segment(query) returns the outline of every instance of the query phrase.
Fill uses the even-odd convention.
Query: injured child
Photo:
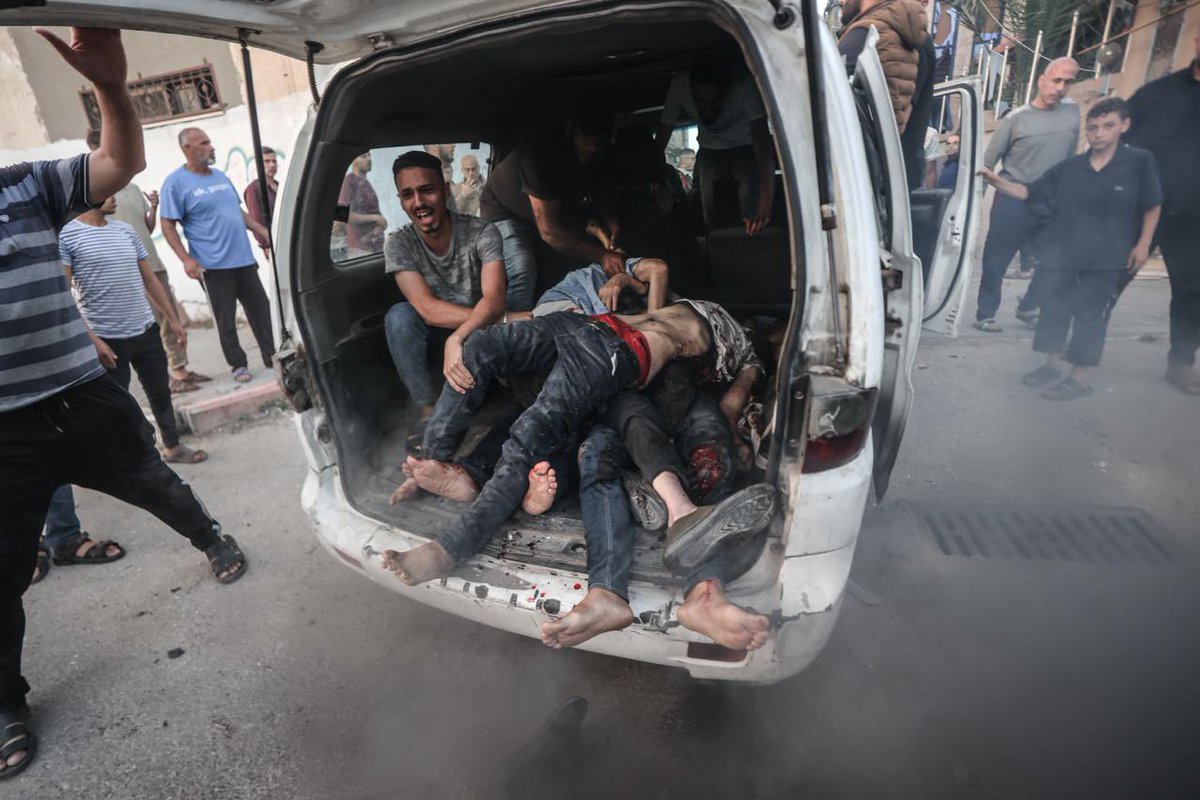
[[[644,387],[660,369],[677,358],[707,356],[709,379],[740,386],[758,372],[757,360],[742,329],[724,310],[712,303],[681,301],[653,314],[629,317],[556,313],[517,325],[495,326],[471,336],[463,355],[473,380],[464,394],[446,386],[425,435],[425,461],[410,460],[408,488],[415,492],[414,482],[431,489],[429,478],[445,478],[452,457],[492,380],[504,375],[550,371],[538,399],[514,423],[491,478],[479,490],[478,475],[454,498],[473,502],[462,518],[430,543],[407,553],[387,552],[386,563],[401,579],[414,584],[446,575],[460,562],[475,554],[519,504],[532,514],[546,509],[554,499],[556,474],[546,463],[570,449],[583,422],[623,390]],[[688,579],[685,603],[678,614],[682,623],[729,647],[748,650],[766,643],[768,633],[767,618],[732,605],[724,597],[721,582],[735,577],[736,544],[752,538],[768,526],[774,507],[774,491],[766,485],[752,486],[711,505],[696,507],[681,486],[682,467],[663,457],[661,474],[647,473],[666,502],[669,527],[665,561],[672,570]],[[570,615],[546,625],[544,636],[550,646],[571,646],[606,630],[619,629],[633,620],[626,601],[633,535],[615,456],[621,445],[612,429],[597,425],[581,449],[581,497],[588,540],[590,592]],[[608,459],[590,457],[598,453],[611,455]]]

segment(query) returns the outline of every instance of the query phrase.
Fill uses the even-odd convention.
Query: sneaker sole
[[[711,557],[714,551],[724,543],[736,537],[750,537],[762,531],[769,525],[775,509],[775,490],[763,483],[742,490],[718,504],[714,511],[664,549],[664,564],[671,570],[679,574],[688,574]]]
[[[631,513],[639,526],[648,531],[659,531],[667,526],[667,512],[666,505],[648,485],[640,474],[627,472],[622,475],[622,485],[629,501]]]

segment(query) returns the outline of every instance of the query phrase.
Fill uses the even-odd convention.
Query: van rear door
[[[884,288],[885,322],[883,364],[878,403],[872,428],[875,453],[874,482],[877,498],[882,498],[886,492],[913,400],[911,372],[916,356],[923,296],[923,276],[920,263],[913,251],[909,198],[900,139],[884,74],[876,49],[879,34],[871,28],[851,81],[857,104],[874,191],[881,255],[880,276]]]
[[[983,119],[981,85],[978,76],[940,83],[934,90],[934,118],[931,122],[937,129],[960,135],[958,167],[952,190],[939,227],[936,247],[926,270],[923,326],[925,330],[956,337],[960,324],[960,313],[965,299],[979,224],[983,184],[976,172],[982,164],[983,144],[981,125]]]

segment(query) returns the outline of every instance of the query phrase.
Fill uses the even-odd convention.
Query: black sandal
[[[40,540],[38,545],[35,566],[35,571],[31,581],[31,585],[39,582],[45,578],[51,568],[50,553],[43,540]]]
[[[1052,366],[1047,365],[1043,365],[1025,374],[1021,379],[1022,384],[1034,388],[1045,386],[1058,379],[1061,375],[1061,370]]]
[[[1069,401],[1089,396],[1095,391],[1090,385],[1083,384],[1071,378],[1067,377],[1057,384],[1041,394],[1043,398],[1056,401]]]
[[[0,712],[0,780],[11,778],[23,771],[34,761],[37,751],[37,739],[28,727],[29,709],[25,706],[18,710],[9,712]],[[6,766],[8,758],[23,750],[27,752],[26,757],[16,765]]]
[[[209,547],[204,551],[210,562],[210,567],[214,576],[219,583],[226,584],[236,581],[244,574],[247,568],[247,562],[235,539],[230,535],[226,534],[221,537],[219,541]],[[236,570],[222,577],[221,573],[237,565]]]
[[[123,558],[126,553],[125,549],[113,540],[94,541],[87,532],[81,531],[79,535],[66,542],[62,547],[54,548],[51,552],[53,563],[57,565],[84,564],[96,564],[109,563]],[[94,544],[82,555],[78,555],[78,551],[85,543],[90,541]],[[109,547],[116,547],[118,552],[112,556],[107,553]]]

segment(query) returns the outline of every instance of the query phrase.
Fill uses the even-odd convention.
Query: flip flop
[[[199,387],[190,379],[170,379],[169,383],[169,387],[171,394],[181,394],[199,390]]]
[[[1089,396],[1094,393],[1094,388],[1068,377],[1041,394],[1043,398],[1055,401],[1070,401]]]
[[[232,371],[232,376],[235,381],[241,383],[245,383],[251,381],[253,376],[246,367],[238,367]]]
[[[23,771],[35,760],[37,753],[37,739],[28,726],[29,720],[29,707],[25,706],[15,711],[0,713],[0,765],[4,764],[9,757],[22,750],[27,751],[26,757],[19,763],[13,766],[0,766],[0,780],[11,778]]]
[[[1043,365],[1022,376],[1021,381],[1024,385],[1036,388],[1048,385],[1059,378],[1061,375],[1061,370],[1048,365]]]
[[[974,328],[981,331],[989,333],[996,333],[1003,332],[1003,327],[999,326],[994,318],[990,318],[983,320],[977,320],[973,325]]]
[[[677,520],[669,527],[664,552],[664,564],[676,575],[687,575],[694,571],[696,567],[708,560],[721,545],[733,539],[757,534],[768,526],[774,513],[776,496],[774,488],[767,484],[756,484],[737,492],[714,506],[700,507],[690,514]]]
[[[186,380],[198,383],[203,382],[209,382],[213,379],[206,375],[189,370],[187,375]]]
[[[172,463],[195,464],[208,460],[207,452],[202,449],[193,449],[181,443],[174,454],[168,454],[165,450],[161,453],[165,462]]]

